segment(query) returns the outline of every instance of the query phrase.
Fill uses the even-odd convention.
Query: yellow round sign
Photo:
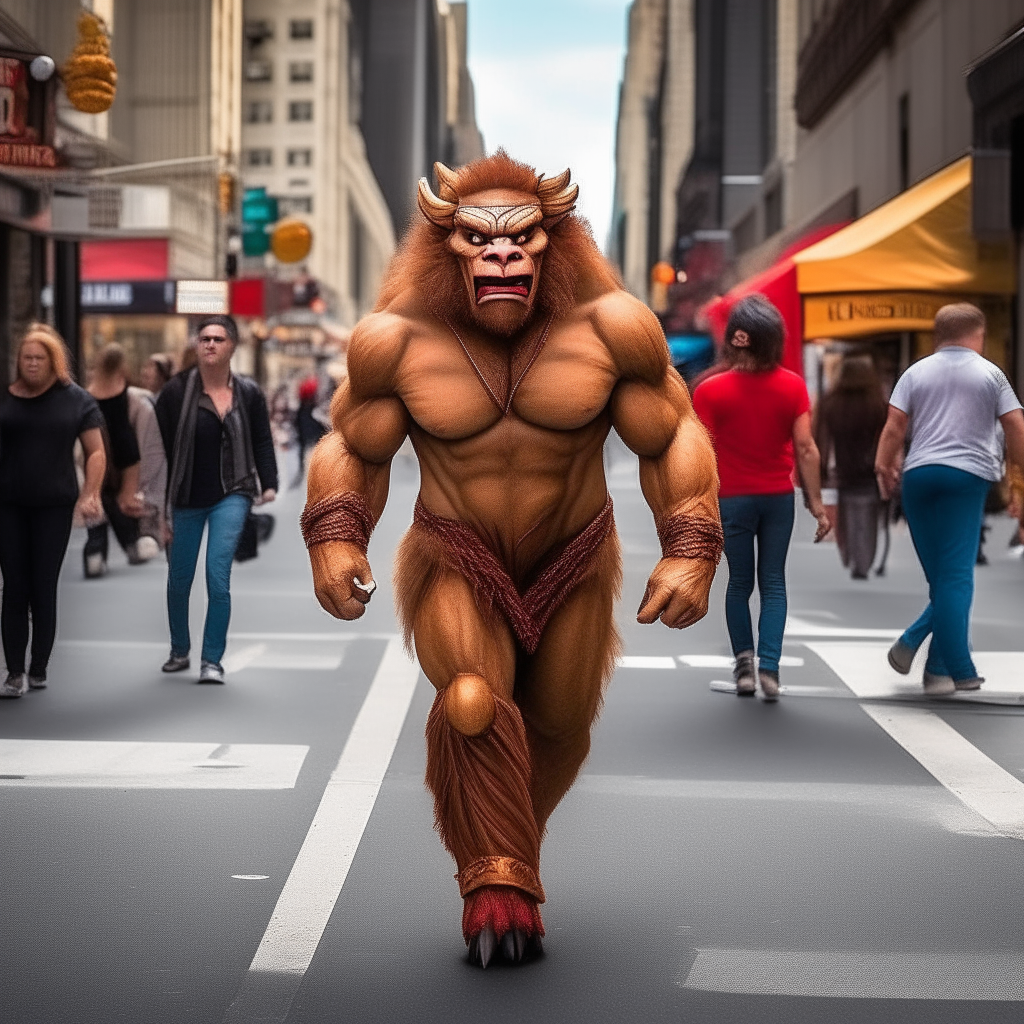
[[[274,228],[271,238],[271,248],[274,255],[281,263],[294,263],[302,260],[311,252],[312,242],[312,233],[310,228],[302,221],[296,219],[282,221]]]

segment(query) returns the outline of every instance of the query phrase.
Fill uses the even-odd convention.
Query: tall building
[[[616,151],[616,188],[610,254],[620,264],[627,287],[641,298],[650,298],[650,272],[662,260],[689,276],[689,287],[672,287],[670,300],[695,310],[699,293],[720,287],[730,259],[743,258],[779,233],[785,223],[796,137],[792,100],[796,61],[795,34],[797,0],[635,0],[630,9],[628,45],[620,97]]]
[[[242,91],[242,179],[244,188],[262,187],[277,200],[281,216],[295,216],[310,224],[314,244],[303,268],[318,280],[333,313],[343,322],[351,325],[372,303],[378,281],[395,245],[392,219],[366,154],[366,146],[360,129],[363,67],[360,33],[344,0],[294,0],[284,5],[274,0],[245,0],[245,50]]]

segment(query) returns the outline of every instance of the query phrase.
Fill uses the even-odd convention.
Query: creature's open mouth
[[[532,284],[532,275],[503,277],[473,277],[477,304],[490,300],[499,299],[511,299],[516,301],[527,302]]]

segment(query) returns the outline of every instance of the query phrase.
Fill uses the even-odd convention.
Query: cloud
[[[615,118],[623,55],[622,45],[602,44],[568,49],[535,52],[526,57],[487,54],[470,55],[470,67],[476,91],[477,121],[483,131],[488,153],[502,146],[514,157],[536,165],[538,170],[555,174],[568,165],[580,187],[579,210],[591,221],[598,243],[604,245],[610,219],[614,170]]]

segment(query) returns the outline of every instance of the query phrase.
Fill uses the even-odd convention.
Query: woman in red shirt
[[[733,307],[726,330],[725,357],[730,369],[702,381],[693,394],[694,409],[711,435],[716,448],[720,480],[719,500],[729,574],[726,601],[726,618],[735,660],[734,676],[739,696],[753,696],[759,679],[764,699],[776,700],[779,692],[779,666],[787,609],[785,566],[794,520],[794,451],[803,483],[805,503],[818,522],[815,541],[820,541],[831,527],[821,499],[819,454],[812,435],[809,399],[803,379],[780,365],[785,335],[784,321],[773,303],[757,293],[743,299]],[[760,597],[756,667],[749,603],[756,574]]]

